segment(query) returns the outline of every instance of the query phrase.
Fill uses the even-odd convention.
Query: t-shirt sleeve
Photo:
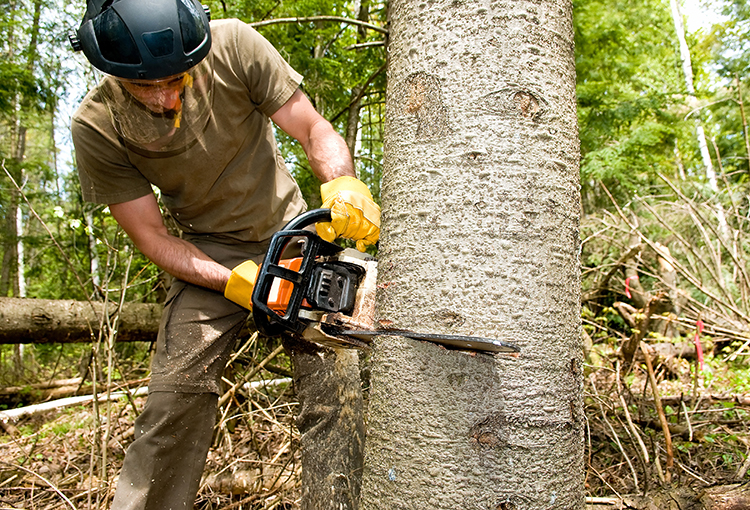
[[[152,193],[151,185],[145,178],[129,161],[124,149],[119,149],[108,140],[108,136],[74,116],[71,125],[71,133],[75,148],[76,161],[81,187],[82,196],[85,201],[104,204],[120,203],[130,201]]]
[[[287,102],[299,86],[303,77],[293,69],[284,59],[268,40],[247,24],[238,21],[236,32],[236,40],[237,57],[242,68],[251,99],[264,114],[270,117]]]

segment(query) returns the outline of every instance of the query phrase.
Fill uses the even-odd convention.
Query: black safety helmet
[[[70,41],[75,51],[82,50],[93,66],[105,73],[124,79],[159,79],[185,72],[203,60],[209,52],[211,44],[208,10],[195,0],[88,0],[86,12],[79,29],[70,35]]]

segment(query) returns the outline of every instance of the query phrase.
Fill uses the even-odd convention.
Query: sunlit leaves
[[[653,170],[673,163],[676,116],[671,107],[682,100],[679,96],[683,89],[679,73],[679,61],[668,4],[657,0],[630,2],[618,0],[574,1],[574,16],[576,31],[576,63],[584,197],[588,183],[602,180],[615,192],[630,190],[649,184],[655,175]]]

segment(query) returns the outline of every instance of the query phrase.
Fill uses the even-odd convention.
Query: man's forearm
[[[159,207],[154,196],[150,194],[133,200],[109,205],[112,215],[122,227],[139,250],[157,266],[179,279],[214,290],[223,292],[231,271],[213,260],[189,242],[169,234],[163,223]]]
[[[352,159],[345,141],[333,128],[330,123],[316,111],[302,91],[297,89],[292,96],[271,118],[281,129],[294,138],[301,144],[316,176],[324,183],[343,176],[355,176]]]
[[[161,242],[148,246],[138,246],[141,251],[156,265],[173,276],[184,281],[220,292],[223,292],[231,272],[231,270],[216,262],[192,244],[182,239],[172,236],[164,236]]]
[[[327,182],[341,176],[355,176],[353,164],[349,150],[343,138],[326,122],[320,122],[312,128],[309,139],[303,146],[313,171],[321,182]]]

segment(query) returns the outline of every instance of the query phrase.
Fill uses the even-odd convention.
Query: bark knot
[[[434,312],[433,316],[437,322],[446,328],[449,328],[463,325],[466,321],[466,318],[459,313],[455,311],[447,309],[439,309]]]
[[[417,72],[408,76],[400,89],[400,93],[397,102],[401,104],[405,113],[416,116],[417,122],[416,138],[423,140],[433,139],[444,136],[448,131],[447,115],[439,79],[435,76],[424,72]]]
[[[478,106],[481,112],[493,115],[497,115],[508,118],[518,118],[527,119],[536,122],[540,122],[547,113],[548,109],[548,104],[540,94],[516,84],[508,84],[508,87],[494,91],[482,97],[478,102]]]
[[[531,94],[525,91],[518,91],[514,97],[514,104],[524,118],[533,118],[540,110],[540,105],[536,98]]]
[[[476,447],[483,449],[491,449],[503,447],[507,442],[507,434],[505,430],[507,423],[505,416],[500,413],[495,413],[472,425],[469,434],[470,442]]]
[[[32,313],[32,320],[37,324],[42,325],[51,324],[53,321],[53,316],[43,309],[39,308],[35,308]]]

